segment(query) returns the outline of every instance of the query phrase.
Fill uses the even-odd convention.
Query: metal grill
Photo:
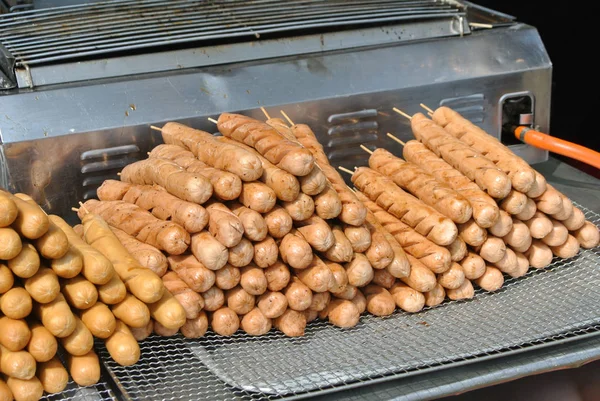
[[[304,33],[324,28],[358,26],[387,23],[412,19],[451,18],[464,15],[464,11],[453,2],[430,0],[372,0],[367,2],[355,0],[291,0],[283,3],[277,0],[258,0],[241,2],[229,0],[211,1],[183,0],[127,0],[96,3],[25,12],[15,15],[0,16],[0,42],[15,57],[17,66],[26,66],[85,57],[111,54],[119,52],[178,44],[240,38],[257,38],[262,35],[286,32]]]
[[[426,372],[597,334],[600,329],[600,248],[583,250],[575,257],[568,260],[556,260],[547,269],[530,271],[526,276],[518,279],[509,278],[498,292],[490,293],[478,290],[473,300],[451,302],[413,314],[398,312],[387,318],[364,316],[355,328],[341,329],[322,322],[310,323],[303,338],[288,338],[274,330],[265,336],[253,337],[238,333],[231,337],[221,337],[210,332],[202,339],[188,340],[179,336],[170,338],[152,337],[141,343],[142,359],[133,367],[121,367],[113,362],[105,349],[99,349],[105,365],[126,398],[151,400],[166,399],[255,400],[296,399]],[[600,216],[582,207],[587,219],[599,225]]]
[[[115,395],[111,389],[109,388],[107,383],[101,382],[95,385],[86,387],[80,387],[74,382],[70,381],[68,384],[66,389],[59,393],[46,395],[39,400],[42,401],[108,401],[116,399]]]

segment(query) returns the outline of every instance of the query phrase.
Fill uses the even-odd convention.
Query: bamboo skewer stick
[[[354,173],[353,171],[341,166],[338,166],[338,169],[342,171],[351,175],[355,174]]]
[[[405,142],[401,141],[401,140],[390,133],[387,133],[387,136],[390,137],[390,138],[403,146],[405,146]]]
[[[361,144],[360,147],[362,149],[368,153],[371,154],[373,154],[373,151],[372,151],[365,146],[366,145]]]
[[[260,108],[263,113],[267,119],[271,119],[271,118],[265,108],[261,106]]]
[[[469,25],[470,27],[479,28],[483,28],[492,29],[493,27],[493,25],[492,24],[478,23],[474,22],[470,22]]]
[[[296,125],[293,122],[286,113],[282,110],[280,110],[280,112],[284,117],[291,125]]]
[[[432,113],[433,115],[434,111],[435,110],[433,110],[424,104],[422,103],[420,103],[420,106],[427,111],[429,112],[427,113]]]
[[[406,113],[399,109],[395,107],[392,109],[397,113],[401,115],[410,120],[412,119],[412,117]]]

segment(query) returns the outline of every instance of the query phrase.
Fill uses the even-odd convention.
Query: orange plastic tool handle
[[[588,148],[536,131],[527,127],[520,126],[515,129],[515,134],[516,138],[529,145],[568,157],[582,162],[600,169],[600,153]]]

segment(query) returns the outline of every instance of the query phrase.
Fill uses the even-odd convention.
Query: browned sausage
[[[487,228],[495,224],[499,216],[499,209],[494,199],[481,190],[476,183],[472,182],[470,179],[447,163],[443,159],[439,157],[420,142],[415,140],[411,140],[406,143],[403,150],[403,155],[405,159],[419,166],[419,167],[433,176],[439,181],[444,183],[465,197],[471,205],[473,210],[472,215],[477,224],[483,228]]]
[[[350,225],[359,226],[364,223],[366,216],[366,209],[347,186],[344,180],[336,169],[331,166],[322,146],[318,141],[311,129],[306,124],[295,125],[291,128],[294,135],[302,145],[309,149],[315,158],[316,163],[323,172],[337,193],[342,203],[342,210],[338,217],[342,222]]]
[[[456,223],[463,223],[470,219],[472,215],[472,208],[469,202],[461,195],[445,184],[436,180],[434,177],[413,163],[407,162],[399,158],[382,148],[377,148],[369,158],[369,166],[373,169],[390,178],[398,185],[451,219]]]
[[[579,242],[582,248],[590,249],[598,246],[600,239],[600,234],[598,228],[592,222],[586,221],[582,227],[574,231],[573,230],[573,235]]]
[[[252,241],[261,241],[266,237],[268,230],[265,220],[261,214],[237,202],[228,202],[227,205],[230,209],[240,220],[244,228],[244,235]]]
[[[526,192],[530,190],[535,180],[535,171],[523,160],[514,154],[509,148],[504,145],[496,138],[490,135],[455,111],[447,107],[442,106],[435,110],[432,117],[435,122],[439,124],[455,137],[459,139],[480,152],[495,163],[499,167],[510,177],[512,185],[519,191]]]
[[[314,158],[311,152],[294,142],[288,140],[276,130],[267,124],[249,117],[237,114],[226,113],[222,113],[219,117],[217,126],[220,132],[225,136],[252,147],[272,163],[282,169],[296,176],[303,176],[308,174],[314,168]]]
[[[421,113],[416,113],[411,120],[411,128],[416,138],[421,141],[435,153],[464,174],[470,179],[475,182],[492,197],[499,199],[506,197],[511,189],[511,181],[507,175],[489,159],[478,151],[470,147],[466,143],[462,142],[451,135],[445,130],[427,118]]]
[[[402,190],[388,178],[366,167],[359,167],[352,176],[352,181],[359,190],[380,206],[422,235],[439,245],[448,245],[456,239],[458,232],[456,225],[448,218]]]

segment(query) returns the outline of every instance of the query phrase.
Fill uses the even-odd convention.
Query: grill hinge
[[[15,74],[14,75],[15,60],[14,56],[0,43],[0,89],[10,89],[15,88],[17,84]]]

